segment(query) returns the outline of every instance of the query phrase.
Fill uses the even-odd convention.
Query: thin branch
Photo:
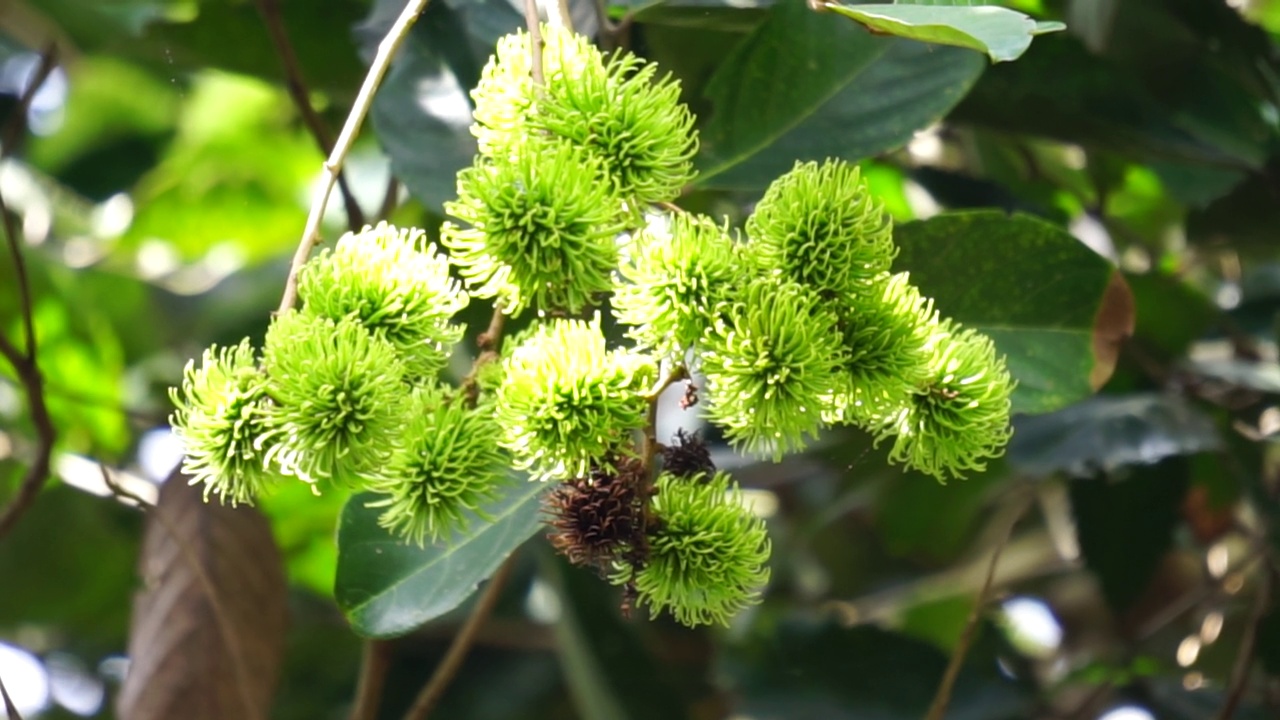
[[[35,457],[22,478],[16,495],[0,516],[0,540],[7,535],[34,502],[47,480],[50,472],[52,451],[56,438],[56,433],[45,402],[42,376],[36,363],[21,356],[13,345],[0,335],[0,351],[15,368],[28,396],[28,403],[37,436],[37,448]]]
[[[20,244],[19,229],[0,195],[0,220],[14,265],[25,337],[25,350],[21,351],[0,333],[0,352],[13,367],[19,381],[26,390],[28,404],[37,435],[36,456],[21,480],[16,496],[0,516],[0,539],[9,533],[39,494],[48,478],[56,432],[47,408],[43,378],[37,359],[37,338],[34,325],[32,296],[27,268]],[[3,134],[4,145],[0,147],[0,161],[8,156],[24,133],[27,112],[36,93],[55,65],[55,46],[51,46],[42,57],[41,65],[20,98],[12,119]]]
[[[452,642],[445,655],[405,716],[405,720],[425,720],[459,669],[479,630],[491,613],[497,601],[502,589],[514,566],[512,554],[491,578],[476,603],[470,615]]]
[[[287,33],[278,0],[255,0],[285,72],[287,89],[304,122],[323,153],[327,155],[332,151],[332,138],[326,126],[312,105],[309,92],[303,76],[301,66]],[[350,229],[354,232],[362,228],[365,222],[363,213],[343,174],[340,170],[337,175],[337,183],[342,195]]]
[[[545,83],[543,67],[543,42],[540,30],[540,20],[535,0],[524,0],[524,13],[527,29],[530,36],[531,60],[531,75],[536,88],[541,89]]]
[[[1147,640],[1186,613],[1222,591],[1224,586],[1230,578],[1244,576],[1253,571],[1255,565],[1260,564],[1266,552],[1261,548],[1253,547],[1242,559],[1238,567],[1230,568],[1219,577],[1203,582],[1167,604],[1160,612],[1154,615],[1137,628],[1133,638],[1139,641]]]
[[[298,275],[319,240],[319,231],[324,212],[341,168],[370,109],[374,96],[396,53],[429,0],[408,0],[404,9],[378,46],[377,52],[334,147],[324,165],[325,179],[320,195],[312,204],[303,234],[289,270],[284,293],[278,311],[282,313],[292,308],[296,300]]]
[[[642,472],[643,482],[647,484],[654,457],[658,448],[656,433],[657,413],[659,400],[666,389],[678,382],[689,378],[688,368],[682,363],[675,366],[651,393],[647,397],[646,425],[643,432],[641,449]],[[644,487],[640,489],[647,492],[648,488]]]
[[[381,702],[382,693],[391,660],[392,643],[382,640],[367,640],[364,645],[362,660],[357,686],[356,697],[350,720],[376,720]]]
[[[1271,577],[1270,572],[1264,569],[1261,574],[1255,600],[1233,668],[1226,701],[1217,716],[1217,720],[1231,720],[1243,698],[1248,686],[1248,682],[1254,660],[1259,626],[1269,606]]]
[[[41,57],[40,62],[22,93],[0,140],[0,159],[5,159],[13,155],[25,134],[27,116],[35,96],[56,65],[56,45],[50,44]],[[37,353],[29,278],[19,245],[19,234],[5,206],[0,201],[0,212],[4,212],[4,225],[11,254],[15,266],[23,315],[27,361],[34,362]]]
[[[2,677],[0,677],[0,697],[2,697],[7,717],[11,720],[23,720],[10,696],[5,685]]]
[[[992,552],[985,579],[968,617],[960,638],[954,650],[926,717],[926,720],[942,720],[949,704],[953,688],[968,652],[976,635],[976,631],[992,588],[999,560],[1012,535],[1014,528],[1022,517],[1030,503],[1030,497],[1019,500],[1004,532]]]
[[[564,28],[570,32],[575,32],[569,2],[569,0],[557,0],[556,6],[559,17],[559,21]]]
[[[624,16],[616,23],[612,22],[609,16],[607,0],[595,0],[595,8],[599,26],[599,42],[601,49],[607,52],[628,45],[627,34],[633,21],[632,11],[628,10]]]
[[[42,53],[39,63],[22,93],[12,115],[13,120],[7,125],[0,139],[0,152],[6,157],[14,155],[20,147],[25,137],[26,117],[36,94],[47,78],[58,65],[57,44],[50,42]]]
[[[479,374],[486,365],[497,360],[500,356],[501,341],[506,319],[500,300],[495,304],[488,328],[477,337],[477,345],[480,352],[474,361],[471,369],[460,386],[469,406],[474,407],[478,401],[480,392],[479,383]]]

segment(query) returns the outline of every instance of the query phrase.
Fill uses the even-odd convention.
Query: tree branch
[[[285,73],[287,89],[304,122],[323,154],[329,154],[332,149],[332,138],[327,128],[311,103],[310,96],[297,56],[289,39],[280,9],[278,0],[256,0],[257,7],[281,61]],[[336,181],[342,195],[349,227],[353,232],[361,229],[365,223],[363,213],[350,188],[343,173],[339,170]]]
[[[22,720],[22,717],[18,711],[9,694],[5,685],[2,677],[0,677],[0,696],[3,700],[7,717],[11,720]]]
[[[292,308],[296,301],[298,273],[309,257],[312,249],[319,240],[320,226],[324,212],[342,166],[369,111],[375,94],[390,65],[391,61],[429,0],[408,0],[403,10],[378,46],[376,54],[333,149],[324,165],[325,179],[320,195],[312,204],[302,236],[291,265],[278,312],[282,313]]]
[[[569,2],[568,0],[557,0],[556,7],[556,11],[559,16],[558,20],[563,27],[571,32],[575,32]]]
[[[975,636],[985,606],[989,599],[999,560],[1012,535],[1014,528],[1030,504],[1030,498],[1020,499],[1004,533],[992,552],[985,579],[968,617],[960,638],[952,654],[948,665],[926,716],[926,720],[943,720],[956,681]]]
[[[540,30],[540,20],[535,0],[524,0],[524,13],[527,30],[530,36],[531,62],[531,74],[535,86],[540,90],[545,82],[543,67],[543,43]]]
[[[376,720],[381,702],[382,691],[391,662],[392,646],[389,641],[371,639],[365,642],[357,685],[356,698],[349,720]]]
[[[37,353],[38,349],[29,276],[20,244],[19,231],[4,201],[0,195],[0,219],[14,266],[18,289],[20,310],[25,338],[25,350],[21,351],[0,333],[0,352],[13,367],[19,381],[25,389],[37,439],[36,456],[21,480],[16,496],[0,516],[0,539],[8,534],[31,505],[47,481],[56,434],[46,403],[43,378],[38,363]],[[22,94],[3,135],[4,144],[0,149],[0,161],[12,153],[24,133],[26,116],[36,92],[55,66],[56,47],[51,45],[42,57],[41,64]]]
[[[476,603],[469,617],[453,640],[444,657],[415,700],[403,720],[425,720],[443,694],[448,685],[459,669],[478,632],[493,610],[503,587],[514,566],[513,553],[491,578]]]
[[[25,138],[26,117],[35,95],[50,74],[58,65],[57,44],[51,42],[42,53],[40,61],[25,87],[13,112],[12,119],[7,125],[0,139],[0,153],[5,157],[15,155]]]
[[[656,435],[656,429],[658,406],[661,397],[667,388],[682,380],[686,380],[690,377],[686,366],[682,363],[675,366],[662,380],[657,387],[647,396],[646,422],[641,441],[642,482],[646,485],[640,491],[647,492],[654,456],[658,449],[658,443]]]

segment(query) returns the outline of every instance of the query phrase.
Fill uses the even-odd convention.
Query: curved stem
[[[371,639],[365,642],[363,650],[361,667],[357,683],[356,698],[349,720],[376,720],[381,702],[382,693],[388,670],[391,664],[392,646],[388,641]]]
[[[543,67],[543,41],[541,35],[540,20],[535,0],[524,0],[524,13],[527,30],[530,36],[531,62],[531,73],[534,84],[540,91],[545,82]]]
[[[1030,504],[1030,498],[1020,499],[1004,533],[992,552],[985,579],[968,617],[960,638],[952,654],[948,665],[926,716],[926,720],[942,720],[948,707],[952,692],[965,658],[973,642],[983,609],[989,599],[999,560],[1004,549],[1008,544],[1015,527]]]
[[[11,698],[5,685],[2,677],[0,677],[0,696],[3,700],[6,715],[12,720],[23,720]]]
[[[300,242],[293,259],[278,312],[282,313],[292,308],[296,301],[298,273],[309,257],[312,249],[319,240],[319,231],[324,212],[341,168],[370,109],[374,96],[396,53],[429,0],[408,0],[403,10],[378,46],[377,52],[332,151],[324,165],[324,183],[319,196],[312,204]]]
[[[5,536],[34,502],[48,479],[56,433],[46,402],[44,379],[38,363],[38,343],[34,323],[34,310],[29,278],[19,236],[19,230],[2,197],[0,197],[0,220],[14,266],[25,345],[22,351],[4,335],[0,333],[0,352],[10,364],[25,390],[37,438],[36,454],[20,482],[16,496],[0,515],[0,539]],[[56,49],[50,45],[13,111],[13,119],[3,131],[3,144],[0,148],[0,160],[7,158],[19,143],[24,134],[27,111],[40,87],[56,65]]]

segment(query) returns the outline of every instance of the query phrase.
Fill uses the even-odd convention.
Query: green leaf
[[[648,26],[658,25],[700,29],[712,32],[746,32],[754,29],[765,16],[769,2],[747,0],[740,4],[736,2],[732,4],[718,0],[703,1],[697,0],[687,0],[681,1],[665,0],[645,5],[633,11],[633,21]],[[686,48],[691,51],[699,49],[696,45]]]
[[[1273,600],[1269,609],[1259,622],[1257,633],[1258,640],[1255,651],[1256,655],[1265,671],[1271,675],[1280,674],[1280,604]]]
[[[338,534],[338,562],[334,596],[356,632],[364,636],[383,638],[404,634],[456,608],[472,594],[479,583],[489,577],[510,554],[540,527],[542,520],[540,512],[541,495],[551,486],[533,482],[514,482],[503,497],[483,509],[493,522],[473,517],[468,532],[455,534],[447,545],[419,547],[393,537],[377,524],[380,509],[365,507],[374,495],[358,493],[349,500],[341,515]]]
[[[1064,30],[1066,26],[1058,22],[1038,22],[1024,14],[1007,8],[991,6],[963,6],[888,4],[844,5],[826,2],[825,7],[865,25],[874,32],[932,43],[962,47],[985,52],[993,62],[1013,61],[1026,51],[1035,35]]]
[[[136,250],[163,240],[184,260],[197,260],[222,243],[230,243],[248,263],[275,257],[295,245],[307,187],[323,157],[304,129],[283,124],[279,119],[292,111],[286,92],[247,76],[207,73],[199,76],[188,91],[180,112],[178,132],[157,164],[146,174],[132,194],[137,212],[120,245]]]
[[[1114,266],[1061,228],[1027,216],[1007,216],[997,210],[946,214],[897,227],[894,235],[901,249],[894,269],[907,271],[924,294],[934,298],[941,314],[988,334],[1007,358],[1010,371],[1019,384],[1012,399],[1014,412],[1043,413],[1058,409],[1089,396],[1112,376],[1121,341],[1132,333],[1134,321],[1133,298],[1122,276]]]
[[[1134,294],[1137,321],[1134,338],[1142,344],[1143,349],[1158,361],[1164,362],[1181,358],[1191,344],[1222,318],[1223,313],[1203,291],[1184,279],[1169,273],[1155,271],[1144,274],[1126,273],[1126,280]]]
[[[933,47],[905,40],[874,37],[860,28],[811,11],[801,2],[780,2],[771,9],[765,21],[727,56],[707,84],[706,96],[715,110],[702,131],[699,186],[757,192],[800,160],[821,160],[828,157],[858,160],[901,146],[918,130],[938,120],[959,102],[985,68],[980,56],[966,50]]]

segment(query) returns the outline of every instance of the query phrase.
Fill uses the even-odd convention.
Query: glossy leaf
[[[179,4],[164,0],[172,8],[154,13],[157,18],[145,26],[140,37],[113,38],[108,48],[148,66],[166,80],[177,83],[184,74],[216,68],[223,71],[253,76],[275,83],[285,79],[280,57],[265,29],[257,2],[202,2],[186,4],[184,11],[172,11]],[[360,19],[365,4],[360,0],[311,0],[307,2],[276,2],[308,89],[342,97],[343,112],[330,119],[331,130],[336,136],[348,99],[353,97],[365,72],[350,40],[351,27]],[[80,0],[56,0],[75,20],[92,22],[88,8],[109,3],[85,3]],[[119,0],[124,3],[141,4],[138,0]]]
[[[357,633],[370,637],[400,636],[456,608],[474,592],[478,584],[493,574],[501,563],[541,526],[540,497],[550,486],[541,483],[513,481],[504,496],[484,508],[492,523],[474,517],[467,532],[454,534],[447,544],[419,547],[394,537],[376,523],[381,509],[365,507],[372,494],[354,495],[342,511],[338,533],[338,563],[334,595]]]
[[[1062,408],[1094,393],[1113,373],[1121,341],[1132,333],[1134,324],[1133,299],[1123,278],[1113,266],[1064,230],[1028,216],[1007,216],[1000,212],[980,211],[948,214],[896,227],[895,236],[901,250],[894,269],[908,271],[923,293],[934,298],[941,313],[989,335],[1006,358],[1018,385],[1013,398],[1015,412],[1042,413]]]
[[[801,2],[777,2],[765,20],[726,57],[709,82],[705,93],[714,110],[701,132],[700,185],[706,187],[758,191],[799,161],[837,157],[856,161],[903,145],[916,131],[938,120],[962,98],[985,67],[980,56],[964,49],[940,48],[905,40],[874,37],[862,29],[831,16],[812,12]]]
[[[848,5],[825,3],[826,8],[850,18],[875,32],[927,42],[967,48],[986,53],[993,62],[1011,61],[1019,57],[1028,49],[1034,36],[1066,29],[1064,24],[1056,22],[1039,22],[1022,13],[1007,8],[992,6],[961,6],[926,4],[868,4]]]

